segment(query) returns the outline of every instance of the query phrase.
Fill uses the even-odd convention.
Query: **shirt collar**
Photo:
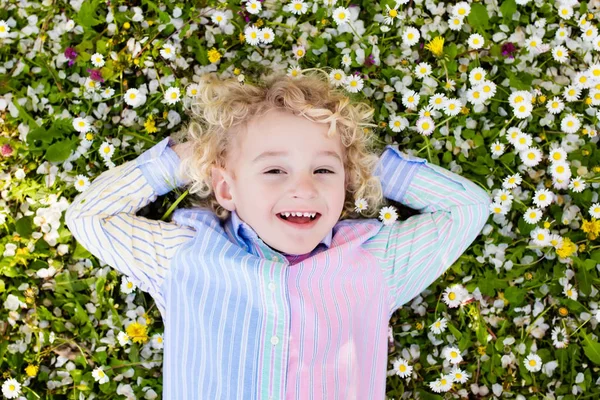
[[[233,231],[238,238],[253,239],[257,239],[258,237],[257,233],[250,226],[240,219],[240,218],[235,210],[230,213],[230,215]],[[332,240],[333,233],[333,229],[328,232],[327,236],[318,244],[324,244],[328,248],[330,248]],[[290,255],[282,252],[281,253],[285,255]]]

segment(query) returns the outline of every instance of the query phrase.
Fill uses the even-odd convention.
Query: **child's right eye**
[[[268,174],[272,172],[273,171],[283,171],[279,169],[273,169],[266,172],[266,174]]]

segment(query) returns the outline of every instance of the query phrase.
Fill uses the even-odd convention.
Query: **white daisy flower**
[[[589,97],[591,98],[593,107],[594,106],[599,106],[600,104],[600,90],[593,88],[589,90]]]
[[[211,19],[213,23],[219,25],[220,27],[224,27],[228,23],[228,19],[226,13],[222,11],[218,10],[215,10],[211,16]]]
[[[533,197],[533,202],[539,207],[543,209],[552,203],[555,197],[554,193],[547,189],[543,188],[536,190],[536,191]]]
[[[577,86],[573,85],[566,86],[563,92],[563,97],[564,97],[566,101],[571,102],[579,100],[579,96],[581,93],[581,88]]]
[[[568,51],[564,46],[560,45],[558,45],[552,49],[552,55],[555,61],[559,62],[560,63],[565,63],[568,59]]]
[[[402,116],[396,115],[391,117],[388,123],[389,128],[394,132],[400,132],[407,128],[409,124],[408,120],[404,117]]]
[[[357,212],[361,212],[367,209],[368,208],[368,204],[366,200],[364,198],[360,198],[355,201],[355,211]]]
[[[451,14],[454,15],[464,18],[468,16],[471,10],[470,4],[464,1],[460,1],[451,8]]]
[[[292,52],[296,59],[297,60],[305,56],[306,52],[305,46],[301,45],[293,45],[292,48]]]
[[[200,89],[200,88],[199,84],[195,83],[192,83],[186,87],[186,95],[189,97],[194,97],[192,98],[198,97]]]
[[[364,86],[364,82],[362,78],[360,76],[352,74],[353,75],[348,75],[346,78],[346,84],[345,89],[350,92],[352,93],[356,93],[361,91]]]
[[[464,301],[468,295],[468,291],[460,284],[456,284],[446,288],[444,291],[442,300],[451,308],[456,308]]]
[[[290,66],[287,71],[287,76],[289,76],[293,78],[296,78],[302,76],[302,69],[297,65],[295,66]]]
[[[170,87],[166,91],[165,90],[163,103],[165,103],[169,105],[171,105],[175,104],[180,101],[181,96],[180,91],[180,89],[176,87]]]
[[[386,206],[388,207],[383,207],[380,211],[379,217],[382,221],[384,225],[391,225],[397,220],[398,216],[396,211],[394,207],[392,206]]]
[[[461,370],[458,366],[454,366],[452,370],[451,370],[449,374],[454,382],[463,384],[467,382],[470,377],[470,375],[468,372]]]
[[[419,106],[418,105],[420,99],[420,95],[416,92],[412,90],[407,90],[402,97],[402,104],[408,109],[415,109]]]
[[[480,67],[475,67],[469,74],[469,80],[471,84],[472,85],[476,85],[483,82],[485,79],[487,74],[486,70]]]
[[[84,133],[88,132],[91,128],[91,124],[88,120],[89,117],[84,118],[78,117],[73,119],[73,123],[72,124],[74,128],[77,132]]]
[[[90,183],[89,178],[83,175],[79,174],[75,177],[75,181],[73,182],[74,186],[79,193],[83,192],[89,187]]]
[[[587,186],[584,180],[579,176],[576,178],[572,179],[568,186],[573,192],[580,193],[584,190]]]
[[[255,45],[259,44],[261,40],[260,37],[260,29],[253,25],[252,26],[248,26],[244,29],[244,33],[245,41],[249,44],[254,46]]]
[[[461,29],[464,24],[464,18],[458,16],[452,15],[454,16],[450,16],[449,20],[447,21],[448,25],[449,28],[454,31],[457,31],[461,30]]]
[[[273,29],[269,27],[264,27],[266,28],[262,28],[259,32],[259,37],[262,42],[266,44],[272,43],[275,39],[275,35]]]
[[[439,117],[441,114],[433,110],[433,107],[429,105],[426,105],[426,106],[420,109],[418,113],[419,117]]]
[[[452,346],[450,347],[446,347],[442,352],[443,357],[445,357],[447,361],[453,364],[456,364],[460,363],[463,359],[460,353],[461,353],[459,349],[456,347]]]
[[[454,91],[455,89],[455,85],[456,85],[455,81],[451,79],[447,79],[445,84],[444,87],[446,90],[450,91]]]
[[[558,9],[558,13],[559,17],[565,20],[566,20],[570,19],[573,15],[573,10],[571,6],[561,5]]]
[[[430,97],[429,101],[429,105],[430,105],[436,110],[442,110],[444,107],[445,100],[447,99],[446,95],[442,93],[437,93]]]
[[[89,77],[88,77],[85,79],[84,86],[86,90],[86,91],[91,92],[95,91],[99,89],[100,89],[101,85],[99,82],[95,81]]]
[[[104,56],[98,53],[94,53],[91,57],[91,61],[94,66],[99,68],[104,66],[105,65]]]
[[[453,387],[452,386],[453,381],[451,376],[449,375],[443,375],[435,381],[429,383],[430,388],[437,393],[450,391],[449,390]]]
[[[352,64],[352,56],[351,58],[350,54],[344,54],[342,57],[342,65],[345,67],[350,67],[350,64]]]
[[[434,322],[430,327],[431,331],[435,334],[440,334],[446,330],[447,324],[447,320],[443,317]]]
[[[449,98],[445,100],[443,111],[446,115],[450,116],[454,116],[458,115],[461,111],[463,107],[463,103],[459,99],[453,98]]]
[[[101,95],[104,99],[108,99],[112,97],[113,96],[115,92],[113,88],[107,87],[101,91]]]
[[[398,18],[398,14],[399,15],[397,10],[399,5],[400,4],[396,3],[395,7],[391,9],[388,4],[386,4],[386,8],[385,15],[383,22],[384,24],[389,25],[393,24],[395,18]]]
[[[527,133],[519,132],[516,136],[512,143],[515,148],[519,151],[523,151],[528,149],[532,144],[533,140],[531,135]]]
[[[415,74],[419,79],[423,79],[425,77],[430,75],[432,71],[432,68],[430,64],[426,62],[420,62],[415,68]]]
[[[395,374],[401,377],[402,378],[410,377],[412,373],[413,369],[413,367],[409,365],[407,361],[405,359],[401,358],[397,358],[397,359],[393,361],[393,367]]]
[[[510,127],[506,132],[505,136],[509,143],[514,145],[520,133],[523,133],[522,130],[517,127]]]
[[[246,4],[246,10],[251,14],[257,15],[262,9],[262,4],[257,0],[248,0]]]
[[[572,78],[572,84],[577,87],[584,89],[590,88],[592,84],[592,79],[590,79],[589,75],[587,70],[585,71],[580,71],[575,74]]]
[[[504,154],[505,149],[505,145],[502,143],[498,141],[495,141],[491,146],[491,151],[494,156],[500,156],[503,154]]]
[[[163,349],[164,347],[164,342],[163,335],[159,333],[157,333],[152,336],[150,344],[155,349]]]
[[[558,147],[550,150],[548,159],[553,163],[557,162],[561,163],[565,163],[567,160],[567,153],[562,147]]]
[[[563,294],[570,299],[575,300],[577,300],[578,296],[578,292],[577,291],[573,286],[572,284],[566,284],[564,288],[563,289]]]
[[[484,38],[480,34],[476,33],[470,35],[467,42],[470,49],[478,49],[482,48],[485,42]]]
[[[541,370],[543,364],[541,359],[537,354],[531,353],[526,357],[525,361],[524,359],[524,364],[527,370],[531,372],[537,372]]]
[[[144,103],[146,99],[144,95],[143,96],[139,90],[135,88],[130,88],[132,89],[128,89],[124,96],[124,100],[126,103],[134,108],[138,107]]]
[[[408,46],[411,46],[415,44],[419,41],[420,37],[420,31],[413,27],[408,26],[405,30],[402,36],[403,43]]]
[[[125,294],[129,294],[133,292],[137,287],[127,276],[123,275],[122,275],[120,287],[121,292]]]
[[[526,91],[520,90],[512,92],[509,96],[508,101],[509,101],[509,105],[514,108],[518,105],[522,104],[523,103],[531,103],[532,101],[532,94]]]
[[[575,133],[579,130],[581,126],[581,122],[580,121],[575,114],[569,114],[562,119],[561,122],[560,127],[561,125],[561,130],[566,133]]]
[[[339,69],[333,69],[330,73],[329,75],[330,81],[334,86],[341,86],[345,84],[346,76],[345,72],[343,70]]]
[[[127,344],[131,343],[131,340],[127,333],[123,331],[120,331],[117,336],[117,339],[119,343],[121,346],[125,346]]]
[[[538,148],[534,147],[530,147],[527,149],[519,152],[519,156],[523,164],[529,167],[533,167],[538,165],[542,159],[542,152]]]
[[[551,334],[552,342],[553,340],[553,345],[557,348],[566,348],[569,342],[569,339],[565,328],[561,327],[554,327]]]
[[[499,189],[494,199],[494,200],[498,202],[499,203],[512,203],[514,197],[510,191],[505,189]]]
[[[350,22],[350,12],[348,8],[342,7],[337,7],[333,12],[333,18],[336,24],[339,25],[345,24]]]
[[[565,180],[570,178],[572,174],[571,175],[571,170],[569,164],[565,162],[554,162],[556,163],[552,163],[550,167],[550,171],[553,177],[557,179]]]
[[[292,0],[290,4],[286,6],[284,6],[284,11],[287,11],[292,13],[296,15],[301,15],[306,13],[308,9],[308,5],[302,0]]]
[[[597,219],[600,219],[600,203],[593,203],[590,207],[588,211],[591,216]]]
[[[0,38],[5,38],[9,37],[10,28],[4,20],[0,20]]]
[[[539,52],[539,49],[542,44],[542,40],[538,37],[536,36],[532,36],[532,37],[526,40],[525,45],[528,49],[530,53],[534,53],[535,54]]]
[[[17,380],[13,378],[9,378],[3,383],[2,388],[2,392],[4,396],[5,397],[9,399],[14,399],[18,397],[21,393],[21,385]],[[1,24],[0,27],[1,29]]]
[[[416,123],[416,127],[418,132],[423,135],[428,136],[432,134],[435,128],[435,123],[433,119],[429,117],[422,117],[418,119]]]
[[[565,106],[562,100],[557,96],[556,96],[546,103],[546,107],[548,111],[552,114],[558,114],[563,110]]]
[[[496,214],[506,215],[509,210],[510,210],[510,205],[496,202],[494,202],[490,205],[489,209],[491,213]]]
[[[516,187],[521,184],[522,180],[521,174],[517,172],[516,174],[512,175],[510,175],[503,180],[502,186],[506,189],[512,189]]]
[[[514,108],[514,112],[516,117],[522,119],[529,117],[532,113],[533,107],[532,103],[528,102],[524,102],[519,104]]]
[[[68,32],[72,31],[72,30],[75,26],[75,21],[70,19],[65,23],[64,29]]]
[[[523,217],[524,217],[525,222],[529,224],[536,224],[540,220],[542,216],[542,212],[540,209],[533,207],[529,207],[525,212]]]
[[[590,42],[594,40],[598,35],[598,30],[595,25],[591,25],[584,29],[581,35],[582,39],[585,41]]]
[[[570,38],[570,29],[569,29],[566,27],[559,27],[556,32],[555,35],[555,39],[559,42],[564,42],[569,36]]]
[[[485,96],[481,90],[481,88],[478,84],[477,86],[471,88],[467,90],[466,96],[468,102],[475,105],[478,104],[482,104],[487,100],[487,96]]]
[[[94,377],[95,381],[101,384],[107,383],[109,381],[109,377],[104,373],[103,368],[101,365],[100,367],[98,367],[92,371],[92,376]]]
[[[544,247],[549,245],[550,243],[550,238],[551,238],[549,230],[544,228],[537,227],[532,231],[531,230],[530,235],[534,244],[537,246],[541,246]]]
[[[100,145],[99,152],[100,156],[105,159],[110,159],[112,156],[114,152],[114,147],[112,144],[105,141]]]
[[[595,51],[600,51],[600,36],[598,36],[591,42],[593,43],[593,47]]]
[[[564,241],[562,237],[558,234],[551,234],[550,237],[550,245],[554,247],[556,249],[558,249],[562,247]]]
[[[160,51],[161,56],[166,59],[169,60],[175,59],[176,54],[175,46],[169,43],[164,43],[162,48]]]
[[[490,98],[494,96],[496,92],[497,85],[493,82],[488,80],[485,80],[479,85],[480,89],[486,97],[486,98]]]

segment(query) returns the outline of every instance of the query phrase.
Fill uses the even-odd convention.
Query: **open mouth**
[[[312,216],[305,217],[301,216],[283,215],[288,213],[278,213],[277,216],[280,220],[284,221],[286,224],[300,228],[309,228],[315,225],[321,215],[320,213],[315,213],[314,217]]]

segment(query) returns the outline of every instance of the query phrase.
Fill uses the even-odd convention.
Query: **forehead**
[[[267,151],[285,151],[308,156],[318,152],[327,151],[335,152],[342,158],[343,148],[339,134],[330,137],[326,136],[330,125],[311,121],[304,117],[294,115],[290,112],[281,110],[271,110],[264,115],[251,119],[247,125],[247,129],[238,136],[238,148],[241,152],[240,157],[246,159],[254,158],[261,153]]]

